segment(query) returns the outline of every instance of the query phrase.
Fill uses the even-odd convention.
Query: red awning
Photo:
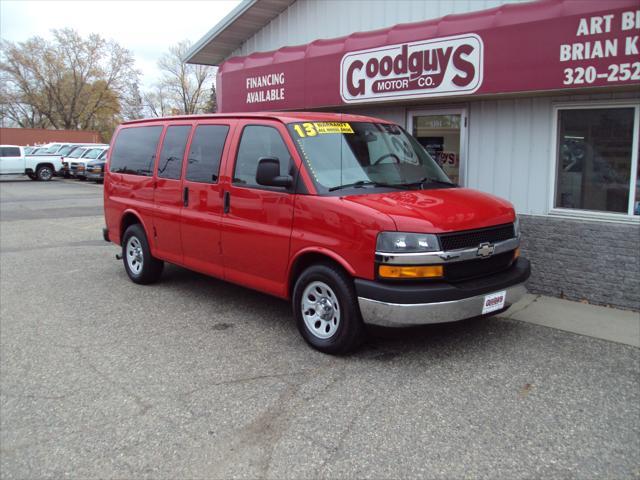
[[[363,103],[389,102],[436,97],[559,90],[590,87],[614,87],[640,84],[640,11],[637,0],[610,0],[603,2],[588,0],[546,0],[524,4],[507,5],[484,11],[407,24],[325,40],[317,40],[306,45],[282,48],[276,51],[231,58],[222,64],[218,72],[219,106],[223,112],[291,109],[305,109]]]

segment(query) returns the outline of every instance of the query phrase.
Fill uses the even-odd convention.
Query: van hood
[[[446,189],[396,191],[376,194],[356,195],[345,196],[344,200],[372,208],[391,217],[395,223],[398,231],[404,231],[426,233],[441,233],[475,229],[509,223],[515,221],[515,213],[512,205],[508,201],[492,195],[466,188],[444,188]]]

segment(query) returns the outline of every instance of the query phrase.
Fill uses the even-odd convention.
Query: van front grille
[[[453,250],[477,247],[484,242],[494,243],[510,239],[515,237],[514,228],[513,224],[507,224],[498,226],[475,230],[443,234],[439,235],[440,244],[443,251]]]
[[[498,273],[509,268],[512,264],[514,259],[514,251],[510,251],[495,255],[486,259],[479,259],[452,263],[445,266],[444,276],[447,281],[462,281]]]

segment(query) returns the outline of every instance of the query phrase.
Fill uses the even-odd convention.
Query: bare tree
[[[115,42],[106,40],[95,33],[84,39],[73,29],[52,30],[53,39],[49,41],[39,37],[34,37],[24,42],[18,43],[3,41],[0,47],[0,72],[2,76],[2,114],[17,123],[68,129],[106,129],[106,134],[115,125],[131,86],[137,82],[138,73],[134,68],[134,59],[130,52]]]
[[[162,72],[161,85],[170,105],[170,110],[180,114],[191,114],[204,112],[209,99],[207,94],[214,76],[214,69],[208,66],[185,64],[183,59],[190,47],[190,43],[186,40],[172,47],[159,61],[158,65]]]
[[[172,114],[173,108],[165,87],[163,83],[157,83],[151,90],[147,91],[143,94],[143,104],[145,115],[152,117],[163,117]]]

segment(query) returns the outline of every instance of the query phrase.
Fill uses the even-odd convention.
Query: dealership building
[[[547,0],[528,2],[481,0],[244,0],[190,50],[186,60],[190,63],[218,66],[217,87],[219,112],[310,110],[364,114],[391,120],[411,132],[458,184],[509,199],[521,217],[524,253],[532,260],[533,271],[528,288],[534,292],[640,311],[640,171],[638,166],[640,115],[640,5],[637,0]]]

